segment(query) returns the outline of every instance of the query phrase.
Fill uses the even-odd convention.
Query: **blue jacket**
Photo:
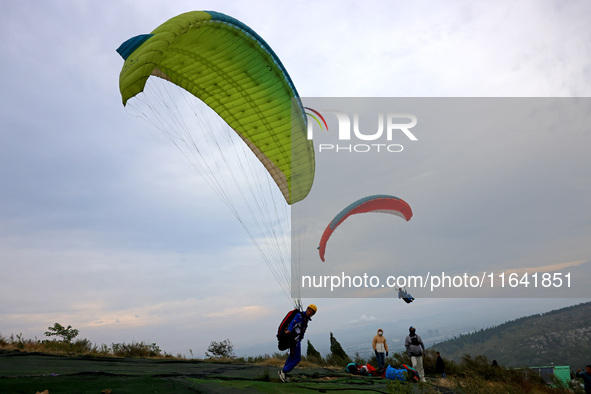
[[[306,316],[306,312],[300,312],[294,317],[289,326],[288,329],[294,335],[293,337],[296,342],[299,342],[303,339],[308,323],[310,319]]]

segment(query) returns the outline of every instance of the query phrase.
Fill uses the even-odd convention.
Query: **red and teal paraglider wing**
[[[391,214],[399,216],[409,222],[413,214],[409,205],[403,200],[394,196],[386,195],[374,195],[359,199],[342,210],[329,224],[326,228],[321,238],[320,244],[318,248],[321,260],[325,262],[325,257],[326,245],[329,239],[338,226],[346,220],[350,216],[356,214],[372,212]]]

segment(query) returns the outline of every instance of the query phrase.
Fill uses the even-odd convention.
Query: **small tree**
[[[307,348],[306,357],[307,357],[309,361],[313,361],[319,363],[322,361],[322,357],[320,353],[315,349],[309,340],[307,340]]]
[[[233,350],[233,345],[229,339],[224,340],[219,342],[213,341],[210,344],[205,354],[207,358],[234,358],[235,356]]]
[[[48,331],[44,332],[47,337],[54,336],[60,337],[63,342],[69,343],[79,334],[79,330],[73,329],[70,324],[66,329],[60,323],[55,323],[53,327],[48,327]]]
[[[332,364],[337,365],[347,364],[351,362],[350,358],[345,352],[340,344],[333,335],[330,331],[330,349],[331,353],[327,358]]]

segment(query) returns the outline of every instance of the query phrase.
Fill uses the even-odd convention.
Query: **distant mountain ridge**
[[[582,368],[586,365],[591,363],[591,301],[573,306],[520,318],[492,327],[457,336],[451,339],[435,344],[431,348],[440,352],[444,358],[459,360],[466,354],[473,356],[484,355],[490,360],[497,360],[499,364],[510,367],[527,367],[553,365],[569,365],[573,369]]]

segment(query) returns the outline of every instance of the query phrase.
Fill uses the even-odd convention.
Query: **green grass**
[[[440,380],[435,379],[435,354],[429,350],[423,359],[427,378],[431,378],[431,384],[419,385],[388,381],[382,378],[354,377],[344,372],[345,365],[332,365],[330,356],[307,360],[305,356],[294,373],[295,377],[288,385],[279,382],[275,371],[284,364],[286,353],[248,357],[199,360],[195,359],[189,360],[180,355],[175,357],[162,351],[155,343],[137,342],[97,346],[85,339],[69,341],[26,339],[20,334],[7,337],[0,335],[0,350],[68,356],[52,364],[63,369],[43,369],[43,364],[36,365],[33,356],[26,359],[19,356],[0,366],[0,392],[26,393],[48,390],[53,394],[63,392],[100,392],[107,388],[118,392],[142,392],[141,387],[151,388],[146,392],[178,392],[211,391],[206,387],[222,387],[221,392],[227,391],[282,392],[309,392],[313,390],[337,390],[342,392],[371,390],[394,393],[415,392],[433,392],[434,383],[459,393],[568,393],[567,389],[551,388],[540,379],[526,374],[523,370],[495,367],[483,356],[474,357],[465,356],[460,363],[445,359],[448,379]],[[199,363],[218,364],[222,372],[198,378],[192,371]],[[82,361],[100,359],[106,363],[101,371],[93,375],[90,364],[84,364],[86,369],[79,369],[76,364]],[[393,353],[387,360],[389,365],[411,364],[405,353]],[[129,369],[146,368],[151,372],[144,371],[138,376],[124,372]],[[355,362],[375,364],[373,359],[365,360],[355,354]],[[239,372],[241,365],[248,366],[248,375],[242,376]],[[226,373],[223,364],[236,366],[231,374]],[[180,374],[175,372],[177,367],[184,372]],[[113,370],[109,369],[113,364],[119,364]],[[143,359],[135,365],[133,360]],[[57,371],[60,376],[50,376]],[[169,361],[175,365],[162,364]],[[19,364],[19,359],[23,359],[23,365]],[[40,358],[40,363],[48,363]]]
[[[29,394],[46,390],[53,394],[65,393],[96,394],[106,389],[110,389],[116,394],[133,393],[195,393],[194,385],[183,378],[158,378],[147,376],[87,376],[81,375],[73,376],[68,376],[21,378],[0,378],[0,387],[3,393],[24,393]]]

